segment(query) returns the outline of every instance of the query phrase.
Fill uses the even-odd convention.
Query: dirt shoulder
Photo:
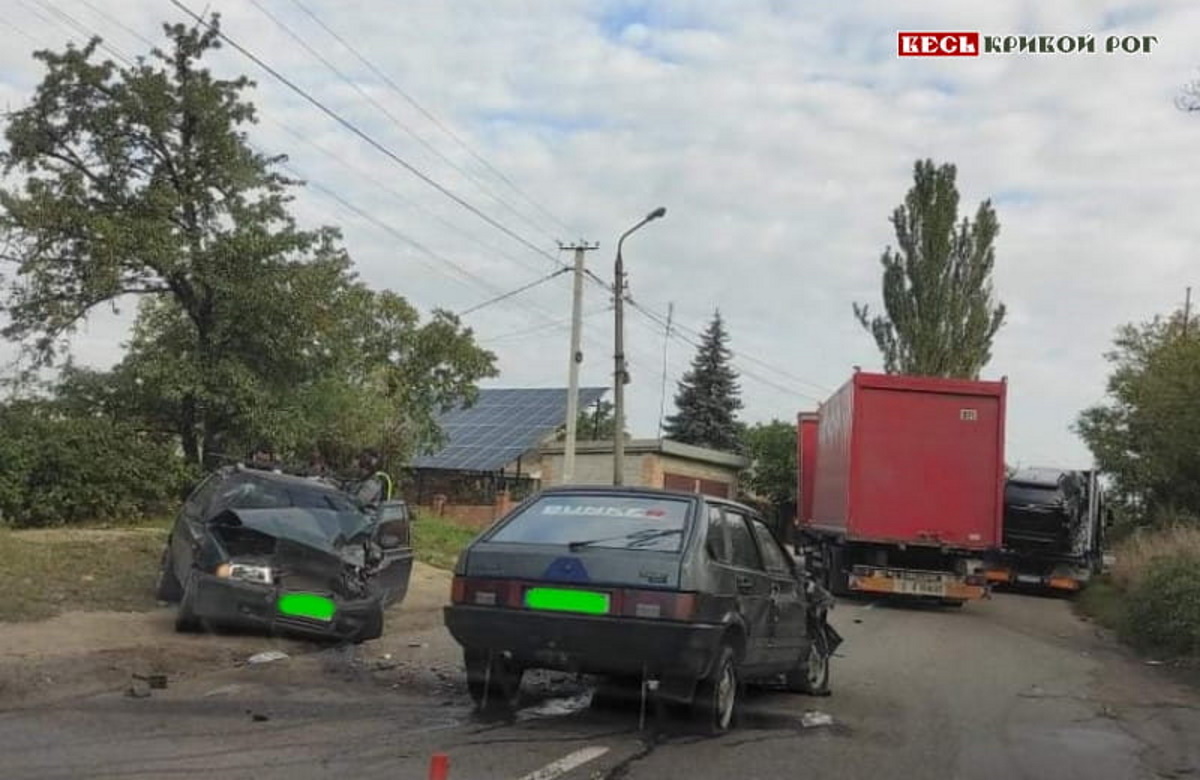
[[[219,670],[244,665],[250,656],[268,650],[279,650],[293,656],[310,654],[326,647],[318,643],[246,634],[180,635],[173,630],[173,609],[154,606],[152,601],[146,611],[70,611],[45,620],[10,624],[0,631],[0,708],[34,704],[127,687],[134,674],[166,674],[169,681],[178,682]],[[380,658],[407,650],[414,632],[437,630],[441,625],[441,609],[449,595],[451,574],[418,562],[414,568],[408,594],[403,603],[391,609],[386,617],[384,636],[359,648],[358,654],[366,658]]]

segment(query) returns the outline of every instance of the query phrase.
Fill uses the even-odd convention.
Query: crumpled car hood
[[[244,527],[274,538],[291,542],[341,558],[347,557],[345,547],[362,536],[371,526],[370,518],[353,512],[301,508],[229,509],[221,516],[233,516]]]

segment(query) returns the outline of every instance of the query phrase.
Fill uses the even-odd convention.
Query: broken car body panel
[[[347,494],[315,480],[243,469],[223,469],[204,481],[185,504],[172,531],[163,571],[178,581],[181,620],[240,626],[271,632],[283,631],[360,641],[377,637],[382,630],[383,608],[404,599],[413,562],[408,529],[409,515],[401,502],[390,502],[372,513],[358,506]],[[289,594],[329,605],[327,609],[298,612],[284,608]]]

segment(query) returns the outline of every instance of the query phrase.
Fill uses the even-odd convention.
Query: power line
[[[741,375],[786,394],[799,396],[820,403],[821,399],[788,386],[783,385],[753,372],[738,364],[735,360],[731,359],[731,364],[737,371]],[[661,327],[665,327],[667,323],[655,313],[649,310],[630,298],[626,298],[630,305],[637,311]],[[695,348],[699,349],[701,345],[682,335],[677,330],[670,335]]]
[[[481,183],[468,171],[464,169],[415,132],[378,101],[291,28],[262,5],[261,0],[249,0],[253,5],[274,24],[282,30],[307,52],[314,57],[342,81],[383,114],[396,126],[440,160],[458,172],[475,185],[485,194],[526,224],[536,230],[541,228]],[[554,239],[552,235],[546,234],[548,238]]]
[[[505,250],[491,245],[416,201],[406,196],[393,187],[381,181],[371,174],[348,162],[339,155],[292,128],[268,116],[265,119],[297,140],[315,149],[336,162],[347,170],[361,177],[408,206],[420,212],[425,216],[490,252],[496,253],[514,263],[535,273],[540,273],[541,269],[523,261]]]
[[[501,341],[508,341],[522,338],[530,335],[547,334],[570,327],[571,317],[565,317],[552,322],[517,331],[502,334],[480,340],[480,342],[489,344]],[[591,311],[582,313],[582,318],[587,319],[612,310],[611,305]],[[594,337],[591,343],[599,343]]]
[[[566,272],[570,269],[564,268],[553,272],[541,278],[503,294],[494,297],[462,311],[458,314],[461,317],[480,310],[489,306],[509,299],[523,292],[541,284]]]
[[[299,0],[291,1],[305,13],[327,33],[341,44],[377,77],[416,110],[453,140],[521,198],[563,229],[568,233],[572,232],[571,228],[526,193],[504,174],[490,163],[434,115],[426,109],[340,35],[331,28]]]
[[[170,0],[172,4],[193,18],[197,23],[215,31],[220,38],[312,105],[396,163],[453,201],[510,237],[558,265],[562,265],[559,260],[476,207],[415,167],[353,123],[340,115],[224,33],[195,13],[179,0]]]

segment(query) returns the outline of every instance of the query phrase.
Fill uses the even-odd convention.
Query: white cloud
[[[1120,2],[965,4],[956,1],[814,5],[768,2],[681,3],[473,2],[412,4],[388,16],[373,5],[302,1],[569,227],[564,230],[489,177],[487,186],[529,217],[522,221],[369,105],[248,3],[213,0],[228,33],[417,166],[553,255],[556,240],[600,240],[587,262],[607,279],[617,235],[655,205],[666,205],[669,214],[628,241],[625,252],[633,295],[663,313],[673,300],[679,320],[698,330],[719,305],[732,331],[733,347],[778,367],[782,374],[749,362],[743,383],[747,419],[789,418],[813,402],[772,384],[821,395],[787,374],[833,389],[855,365],[879,366],[875,345],[851,317],[851,301],[879,303],[878,256],[893,239],[887,217],[905,194],[917,156],[957,163],[964,214],[992,196],[1001,220],[995,288],[1011,310],[987,373],[1010,377],[1009,454],[1026,462],[1086,462],[1086,451],[1068,429],[1079,409],[1103,395],[1104,353],[1118,324],[1171,308],[1195,279],[1194,159],[1200,118],[1176,111],[1171,98],[1195,73],[1200,10],[1181,0],[1131,8]],[[253,96],[266,120],[253,132],[257,144],[288,153],[297,168],[377,218],[505,290],[551,270],[552,263],[469,214],[354,137],[229,48],[212,65],[221,74],[249,73],[259,84]],[[420,306],[461,310],[491,295],[388,233],[310,189],[295,204],[304,222],[339,224],[365,279],[401,292]],[[568,283],[562,278],[468,319],[500,355],[503,385],[556,385],[565,382]],[[1150,55],[993,55],[972,59],[902,59],[895,57],[895,31],[976,29],[986,34],[1096,34],[1159,35]],[[425,141],[481,178],[489,174],[288,1],[260,0]],[[651,434],[658,420],[662,337],[631,311],[629,330],[634,379],[628,393],[635,432]],[[20,106],[40,76],[27,39],[0,24],[0,100]],[[605,385],[611,376],[611,325],[602,290],[588,286],[585,383]],[[132,28],[157,40],[160,21],[181,16],[159,1],[90,0]],[[86,359],[104,365],[119,356],[123,320],[104,315],[76,340]],[[58,5],[130,52],[146,47],[77,0]],[[26,12],[31,0],[0,15],[47,45],[60,45],[66,33]],[[687,366],[692,349],[674,342],[668,351],[672,381]],[[415,209],[346,167],[365,170],[422,209]],[[279,128],[280,123],[336,153],[335,161]],[[505,335],[556,321],[559,326],[506,339]]]

